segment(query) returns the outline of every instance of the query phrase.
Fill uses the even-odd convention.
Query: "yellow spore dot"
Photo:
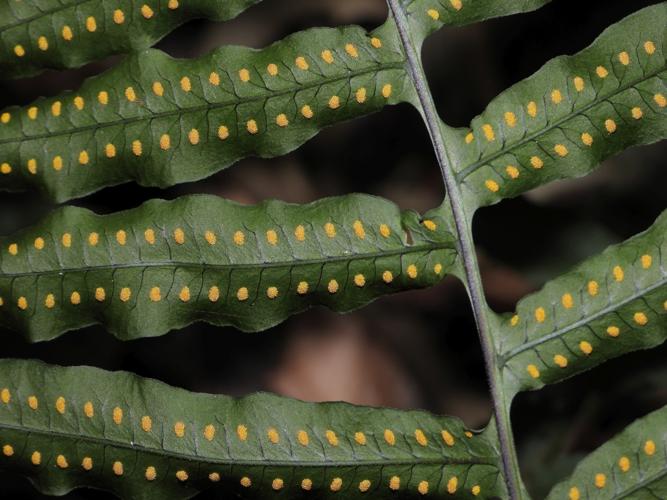
[[[500,188],[498,183],[496,181],[489,179],[488,178],[485,182],[485,186],[489,191],[494,192],[498,192]]]
[[[624,281],[624,272],[622,268],[622,267],[617,265],[613,269],[613,274],[615,281],[620,282]]]
[[[271,63],[267,65],[267,73],[271,76],[277,76],[279,72],[279,69],[277,65],[273,63]]]
[[[113,20],[115,24],[123,24],[125,20],[125,17],[123,11],[119,9],[116,9],[113,13]]]
[[[619,336],[620,334],[620,329],[616,326],[612,326],[614,325],[607,327],[606,331],[609,336],[614,337],[614,338]]]
[[[347,54],[351,57],[356,58],[359,56],[358,51],[355,45],[351,43],[347,43],[345,46],[345,50]]]
[[[418,271],[416,266],[414,264],[410,264],[407,268],[407,273],[408,277],[412,279],[416,279],[418,275]]]
[[[644,451],[647,456],[652,456],[655,454],[656,450],[656,446],[655,442],[651,440],[647,440],[644,445]]]
[[[305,71],[309,69],[309,65],[304,56],[299,56],[295,59],[295,63],[297,67],[301,70]]]
[[[439,12],[437,10],[433,9],[429,9],[426,14],[434,20],[438,20],[440,16]]]
[[[152,428],[152,420],[150,416],[142,416],[140,423],[141,427],[144,432],[151,432]]]
[[[336,294],[339,289],[339,285],[337,281],[338,280],[332,279],[328,282],[327,287],[327,289],[330,294]]]
[[[356,274],[354,277],[354,283],[357,287],[361,287],[360,288],[365,286],[366,282],[365,278],[363,274]]]
[[[214,86],[219,86],[220,84],[220,77],[218,73],[216,72],[211,72],[208,79],[209,83]]]
[[[567,367],[568,363],[568,361],[566,357],[562,355],[558,354],[556,355],[555,355],[553,359],[555,364],[561,368],[563,368]]]
[[[603,79],[607,77],[608,75],[609,74],[607,69],[603,66],[598,66],[596,69],[596,73],[599,78]]]
[[[140,140],[134,140],[131,145],[131,149],[133,154],[138,157],[142,155],[143,150],[142,149],[142,144]]]
[[[341,490],[343,482],[342,479],[337,477],[338,478],[334,478],[330,484],[330,489],[332,492],[336,492]]]
[[[434,221],[427,219],[422,222],[423,226],[427,229],[431,231],[436,231],[437,229],[437,225]]]
[[[386,224],[381,224],[379,228],[380,235],[385,238],[387,238],[391,235],[391,231],[390,227]]]
[[[180,438],[184,437],[185,433],[185,425],[183,422],[179,421],[174,424],[174,432],[176,436]]]
[[[246,426],[240,423],[237,427],[236,432],[238,437],[240,441],[246,441],[248,438],[248,430]]]
[[[190,78],[187,76],[183,76],[180,80],[180,86],[183,91],[187,93],[191,91],[192,89],[192,84]]]
[[[307,432],[303,430],[299,430],[297,433],[297,440],[301,446],[308,446],[309,442],[309,436]]]
[[[515,127],[517,123],[517,119],[515,113],[514,113],[510,111],[504,113],[504,118],[507,125],[512,128]]]
[[[113,422],[117,425],[121,425],[123,418],[123,410],[119,407],[114,407],[113,411],[112,412],[112,418]]]
[[[393,274],[391,271],[387,270],[385,270],[382,275],[382,279],[384,282],[388,284],[392,282],[393,280]]]
[[[240,483],[244,488],[248,488],[252,486],[252,482],[250,478],[246,476],[241,478]]]
[[[610,134],[614,133],[617,129],[617,125],[615,121],[611,119],[606,119],[604,123],[605,127],[605,128],[609,134]]]
[[[36,466],[40,465],[41,463],[41,459],[42,457],[40,452],[38,451],[34,451],[31,456],[31,463]]]
[[[87,418],[93,418],[95,413],[94,410],[94,406],[92,402],[91,401],[87,401],[84,405],[83,410],[84,408],[84,413]]]
[[[116,234],[116,239],[119,245],[124,246],[126,245],[127,241],[127,233],[123,230],[119,230]]]
[[[453,495],[457,491],[458,485],[458,478],[455,476],[453,476],[448,480],[447,485],[447,491],[448,493]]]
[[[190,291],[189,287],[185,286],[186,287],[183,287],[179,293],[179,299],[183,302],[185,303],[190,301],[191,297]]]
[[[208,244],[212,246],[216,244],[217,242],[217,237],[213,231],[209,230],[208,230],[204,232],[204,237]]]
[[[462,6],[462,0],[449,0],[453,8],[458,11],[461,10]]]
[[[241,301],[246,301],[249,297],[249,293],[247,287],[242,287],[240,288],[239,288],[236,295],[238,300]]]
[[[544,163],[542,159],[537,156],[532,156],[530,159],[530,163],[533,168],[536,169],[541,169],[544,165]]]
[[[648,322],[648,318],[645,313],[641,312],[635,312],[633,316],[633,319],[636,324],[640,326],[645,326]]]
[[[628,457],[624,456],[623,456],[618,460],[618,465],[620,469],[623,473],[625,473],[629,471],[631,467],[631,463]]]
[[[37,163],[36,159],[33,158],[28,160],[27,164],[27,168],[30,173],[34,175],[37,173]]]
[[[387,83],[388,84],[383,85],[382,89],[381,90],[382,96],[386,99],[390,98],[391,95],[393,90],[392,85]]]
[[[8,404],[11,400],[11,393],[9,389],[7,388],[3,388],[0,392],[0,402],[1,400],[3,404]]]
[[[170,149],[171,144],[170,141],[170,137],[168,134],[164,134],[160,137],[159,144],[159,145],[161,149],[166,151],[166,150]]]
[[[52,103],[51,108],[51,112],[54,117],[60,116],[60,115],[62,111],[62,105],[61,101],[56,101]]]
[[[508,165],[505,170],[507,174],[511,179],[515,179],[519,177],[520,173],[517,167],[512,165]]]
[[[645,254],[641,256],[641,264],[643,269],[649,269],[652,265],[652,256],[647,254]]]
[[[83,110],[85,106],[85,102],[84,98],[80,96],[76,96],[73,101],[73,103],[76,109],[80,111]]]
[[[219,139],[224,140],[228,138],[229,136],[229,130],[227,126],[221,125],[218,129],[217,134]]]
[[[588,342],[586,341],[582,341],[579,343],[579,347],[583,354],[588,355],[592,354],[593,349],[592,345]]]
[[[561,302],[564,308],[568,309],[572,308],[574,303],[572,295],[568,293],[565,293],[561,298]]]
[[[465,139],[466,144],[469,144],[473,142],[474,140],[474,134],[471,132],[470,132],[466,134]]]
[[[49,46],[49,44],[48,39],[44,36],[40,36],[38,39],[38,48],[43,51],[44,51],[48,50]]]
[[[471,490],[471,494],[472,492],[473,496],[477,496],[479,495],[481,491],[481,487],[478,485],[474,485]]]
[[[72,305],[77,305],[81,303],[81,299],[80,294],[76,291],[72,292],[72,293],[70,297],[70,301]]]
[[[326,430],[325,432],[325,436],[330,445],[335,447],[338,446],[339,442],[338,438],[336,434],[333,430]]]
[[[545,321],[546,317],[546,312],[544,308],[542,307],[538,307],[537,309],[536,307],[534,314],[535,318],[538,323],[542,323]]]
[[[562,102],[563,98],[561,91],[558,89],[553,89],[551,93],[551,101],[556,105]]]
[[[95,32],[97,29],[97,25],[96,20],[93,16],[89,16],[86,20],[86,23],[85,23],[87,31],[91,32]]]
[[[585,132],[581,134],[581,140],[583,144],[587,146],[591,146],[593,143],[593,138],[589,133]]]
[[[6,445],[3,445],[2,450],[3,454],[8,457],[13,456],[14,452],[14,450],[12,446],[8,444],[4,444]]]
[[[18,253],[18,245],[15,243],[13,243],[8,246],[8,251],[10,255],[16,256]]]
[[[313,485],[312,480],[308,478],[304,478],[301,482],[301,488],[305,491],[309,491],[311,490]]]
[[[106,298],[106,296],[105,289],[101,287],[97,287],[95,290],[95,299],[99,302],[103,302]]]
[[[486,140],[490,142],[495,140],[495,133],[493,127],[489,124],[485,124],[482,126],[482,130],[486,139]]]
[[[328,103],[328,107],[333,110],[338,109],[340,106],[340,100],[339,96],[334,95],[329,99]]]
[[[424,430],[418,429],[416,429],[414,433],[415,439],[420,446],[424,447],[428,445],[428,440],[426,436],[423,431]]]
[[[66,409],[66,401],[64,397],[60,396],[56,399],[55,406],[55,407],[58,413],[63,414],[65,413]]]
[[[45,246],[45,241],[43,238],[39,237],[34,240],[34,245],[35,249],[40,250],[42,250]]]
[[[73,38],[73,34],[72,30],[69,26],[65,25],[62,29],[61,33],[62,37],[65,41],[71,41]]]
[[[434,272],[436,275],[440,275],[442,271],[443,267],[442,264],[438,263],[436,263],[433,268]]]
[[[37,118],[38,114],[38,108],[34,106],[33,106],[29,108],[27,112],[28,116],[31,120],[35,120]]]
[[[193,128],[188,133],[188,139],[191,145],[197,145],[200,141],[200,137],[199,132],[197,129]]]
[[[354,437],[355,442],[360,445],[364,447],[367,443],[366,435],[362,432],[355,432]]]
[[[583,91],[585,87],[585,83],[584,79],[578,76],[573,79],[575,88],[577,92],[581,92]]]
[[[288,126],[289,124],[289,120],[286,114],[282,113],[276,116],[276,123],[279,127],[283,128]]]
[[[306,238],[305,233],[305,229],[303,225],[298,225],[295,229],[294,234],[296,239],[301,242],[305,241]]]
[[[177,244],[181,245],[185,243],[185,234],[182,228],[176,228],[173,233],[173,235],[174,239]]]
[[[311,119],[314,115],[314,113],[312,109],[309,105],[304,105],[301,109],[301,115],[307,119]]]
[[[334,224],[330,222],[326,222],[324,226],[324,230],[326,235],[330,238],[334,238],[336,235],[336,230]]]
[[[400,477],[396,476],[392,476],[389,482],[389,486],[390,490],[394,491],[398,491],[400,488]]]
[[[274,444],[278,444],[280,440],[280,437],[278,431],[274,428],[269,428],[267,432],[267,436],[270,442]]]
[[[332,64],[334,62],[334,58],[332,53],[329,49],[325,49],[320,54],[323,61],[328,64]]]
[[[154,81],[152,85],[152,89],[153,93],[157,96],[163,96],[164,92],[164,88],[162,84],[158,81]]]
[[[241,231],[239,230],[235,232],[233,236],[233,240],[236,245],[240,246],[244,245],[245,241],[245,234]]]
[[[161,291],[159,287],[155,286],[154,288],[153,286],[149,292],[149,297],[152,302],[157,302],[161,301]]]
[[[536,365],[532,364],[529,364],[526,369],[527,369],[528,374],[534,379],[535,379],[539,378],[540,374],[540,372]]]
[[[278,491],[282,489],[284,485],[284,483],[283,479],[279,478],[275,478],[272,482],[272,488],[274,491]]]
[[[605,487],[606,483],[606,478],[605,474],[601,473],[597,473],[595,476],[594,481],[595,486],[599,489],[601,489]]]
[[[279,296],[279,291],[277,287],[273,286],[267,288],[267,292],[266,293],[268,298],[270,299],[274,299]]]
[[[592,280],[587,283],[587,290],[590,296],[594,296],[598,295],[599,291],[599,285],[596,281]]]
[[[56,464],[59,468],[64,469],[66,469],[69,465],[64,455],[60,454],[56,456]]]
[[[365,239],[366,234],[365,229],[362,222],[360,220],[356,220],[353,224],[353,229],[356,236],[361,239]]]
[[[4,124],[6,124],[10,122],[11,118],[11,114],[7,112],[3,112],[0,116],[0,121]]]
[[[144,238],[147,243],[151,245],[155,244],[156,239],[155,238],[155,234],[154,230],[149,228],[144,231]]]
[[[22,310],[26,310],[28,307],[28,303],[26,298],[22,296],[20,298],[19,296],[17,303],[17,307]]]
[[[37,397],[33,395],[32,395],[27,398],[27,402],[29,407],[31,410],[35,411],[37,410],[39,406],[39,402]]]
[[[257,123],[254,119],[252,119],[247,121],[246,126],[247,131],[252,135],[254,135],[258,133],[259,129]]]
[[[297,288],[297,292],[299,295],[303,295],[307,294],[309,287],[308,283],[304,281],[302,281],[298,283]]]
[[[621,64],[627,67],[630,63],[630,58],[629,54],[625,51],[623,51],[618,54],[618,59]]]
[[[83,165],[87,165],[88,164],[90,159],[89,156],[88,151],[84,150],[79,153],[78,160],[79,164]]]
[[[137,97],[133,87],[130,86],[125,89],[124,94],[126,98],[129,102],[135,102]]]
[[[117,476],[122,476],[124,472],[124,468],[122,462],[118,461],[115,461],[112,466],[113,473]]]
[[[215,426],[211,424],[207,424],[204,428],[203,433],[205,439],[210,442],[214,440],[216,431]]]
[[[248,69],[244,68],[241,68],[238,73],[240,81],[246,83],[250,81],[250,73]]]
[[[371,481],[367,479],[363,480],[359,483],[359,489],[362,493],[366,492],[370,489],[371,485]]]
[[[569,152],[566,146],[562,144],[557,144],[554,146],[554,150],[557,155],[561,157],[565,157],[567,156]]]
[[[382,47],[382,42],[379,38],[375,37],[372,37],[370,41],[371,45],[375,48],[378,49]]]
[[[82,461],[82,468],[87,471],[90,471],[93,467],[93,462],[91,457],[84,457],[84,459]]]
[[[429,490],[429,483],[426,481],[420,481],[417,488],[419,493],[422,495],[424,495],[428,494]]]
[[[663,94],[659,93],[658,93],[654,95],[654,100],[659,107],[664,109],[667,105],[667,99]]]
[[[517,314],[513,315],[510,321],[511,326],[516,326],[519,322],[520,318],[519,315],[515,315]]]
[[[383,435],[385,441],[388,445],[393,446],[396,444],[396,440],[395,435],[393,431],[389,429],[385,429]]]
[[[656,49],[654,42],[650,41],[646,41],[643,45],[645,51],[648,55],[652,55],[655,53]]]
[[[446,430],[441,430],[441,434],[443,441],[446,445],[450,447],[454,446],[455,442],[455,438],[454,437],[450,432]]]
[[[633,118],[633,119],[638,120],[642,118],[643,116],[643,112],[641,108],[639,107],[633,107],[631,110],[631,114]]]
[[[5,162],[0,165],[0,172],[3,174],[7,175],[11,173],[12,171],[11,165]]]
[[[145,4],[140,8],[142,16],[146,19],[149,19],[153,17],[154,13],[151,7]]]
[[[278,243],[278,236],[276,231],[271,229],[266,231],[266,239],[269,244],[273,246],[277,245]]]
[[[154,481],[156,479],[157,475],[156,468],[153,466],[148,466],[145,471],[144,477],[145,475],[146,480],[150,481]]]
[[[110,143],[105,146],[105,156],[108,158],[112,158],[116,156],[116,149],[114,145]]]
[[[179,1],[177,0],[169,0],[167,5],[170,10],[176,10],[179,6]]]

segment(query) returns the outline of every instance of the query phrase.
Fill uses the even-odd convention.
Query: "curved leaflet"
[[[519,390],[535,389],[549,383],[554,383],[628,352],[653,347],[667,340],[667,213],[665,211],[648,230],[586,261],[567,274],[549,283],[540,291],[520,301],[515,314],[496,318],[497,340],[505,383]]]
[[[667,5],[663,2],[637,12],[609,28],[588,48],[575,55],[555,58],[531,77],[517,84],[496,98],[482,115],[473,120],[470,129],[452,129],[442,125],[457,176],[468,202],[476,207],[495,203],[556,179],[581,176],[590,172],[603,160],[632,146],[652,143],[667,137],[667,69],[665,55],[667,48]]]
[[[587,500],[592,499],[657,499],[667,497],[667,459],[665,444],[665,429],[667,425],[667,406],[639,419],[587,457],[578,465],[571,477],[557,485],[548,496],[546,500],[569,499]]]
[[[223,396],[191,393],[125,372],[109,372],[87,367],[60,368],[34,361],[4,360],[0,361],[0,468],[26,474],[42,492],[61,495],[76,487],[92,486],[109,490],[124,498],[190,498],[202,490],[215,489],[218,495],[246,498],[286,497],[291,498],[384,498],[388,496],[471,499],[475,497],[502,498],[503,482],[499,475],[496,447],[492,433],[473,434],[456,418],[434,416],[422,411],[403,411],[358,407],[343,403],[311,404],[267,394],[256,394],[239,399]]]
[[[220,2],[205,0],[179,0],[134,2],[129,0],[120,0],[112,2],[101,0],[60,0],[20,1],[6,0],[0,3],[0,71],[4,77],[26,77],[45,69],[72,68],[114,54],[146,49],[178,26],[191,19],[204,18],[221,21],[230,20],[260,0],[227,0]]]
[[[421,218],[414,212],[401,212],[392,202],[364,195],[352,195],[299,206],[270,200],[257,206],[244,206],[212,196],[190,196],[170,202],[153,200],[136,209],[101,217],[82,208],[66,207],[56,212],[44,223],[0,240],[0,325],[25,333],[33,341],[50,339],[68,330],[99,322],[121,339],[160,335],[198,320],[253,331],[265,329],[313,305],[325,305],[337,311],[350,311],[386,293],[432,285],[440,281],[453,265],[456,258],[455,243],[439,208]]]
[[[162,187],[206,177],[249,155],[269,157],[286,153],[301,145],[325,126],[376,111],[386,105],[405,100],[412,91],[403,71],[403,56],[394,39],[394,33],[388,25],[371,34],[357,27],[334,29],[315,29],[295,34],[263,50],[225,46],[198,60],[176,60],[157,50],[148,50],[130,57],[115,68],[86,82],[78,91],[47,99],[41,99],[24,108],[10,108],[0,113],[0,190],[38,189],[54,200],[63,201],[82,196],[105,187],[134,180],[143,185]]]

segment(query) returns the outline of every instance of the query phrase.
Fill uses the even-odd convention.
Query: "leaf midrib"
[[[104,446],[110,446],[140,453],[149,454],[191,461],[237,466],[259,466],[298,467],[355,467],[360,466],[413,465],[487,465],[496,466],[496,461],[492,459],[471,458],[467,460],[451,459],[442,455],[438,458],[422,458],[416,457],[409,459],[366,460],[355,458],[348,460],[295,461],[285,460],[260,459],[256,460],[230,458],[226,459],[220,459],[182,453],[155,448],[151,448],[135,443],[131,444],[106,438],[80,434],[73,434],[64,432],[26,427],[4,423],[0,423],[0,429],[4,429],[59,438],[76,441],[85,441]]]
[[[517,148],[534,141],[544,134],[559,127],[566,122],[583,114],[595,106],[602,103],[616,95],[658,75],[667,69],[667,64],[663,64],[660,68],[650,73],[646,74],[641,78],[633,80],[627,84],[619,86],[613,91],[603,95],[598,95],[599,99],[595,99],[578,110],[572,109],[573,112],[553,122],[546,127],[523,137],[518,141],[499,150],[486,157],[481,158],[467,167],[455,174],[457,182],[461,183],[467,177],[480,168],[505,155],[509,152]]]
[[[242,269],[289,267],[312,265],[353,260],[371,259],[381,257],[385,257],[446,249],[454,249],[454,243],[444,242],[401,248],[384,251],[353,254],[300,260],[268,262],[211,264],[203,262],[198,263],[194,262],[166,261],[162,262],[154,261],[120,264],[109,264],[64,268],[42,271],[34,271],[19,273],[1,273],[0,277],[7,278],[15,278],[81,272],[87,272],[95,270],[108,270],[159,267],[176,267],[180,268],[187,267],[203,267],[213,269],[225,269],[229,268]]]
[[[363,70],[347,71],[344,75],[324,78],[302,85],[296,85],[277,91],[269,91],[261,95],[232,99],[215,103],[210,103],[198,106],[184,107],[158,113],[152,113],[148,115],[96,123],[80,127],[70,128],[65,130],[20,137],[9,138],[0,140],[0,145],[26,142],[69,135],[121,125],[124,126],[144,121],[149,121],[170,116],[183,115],[200,111],[216,109],[225,107],[262,101],[295,93],[299,91],[311,89],[344,80],[351,80],[355,77],[390,69],[404,69],[404,61],[384,63],[377,64]]]
[[[667,284],[667,275],[663,275],[662,278],[645,289],[639,290],[619,302],[613,303],[591,315],[580,319],[564,327],[562,327],[547,335],[525,343],[501,355],[501,366],[505,366],[509,360],[519,354],[556,338],[558,338],[570,332],[620,308],[635,300],[636,300]]]
[[[659,472],[650,476],[648,476],[635,484],[630,488],[614,496],[612,500],[627,498],[628,496],[641,490],[653,483],[658,481],[666,476],[667,476],[667,468],[662,467],[664,468]]]

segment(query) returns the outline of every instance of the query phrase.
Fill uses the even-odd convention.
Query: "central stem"
[[[482,283],[471,231],[460,190],[450,163],[440,127],[440,123],[422,66],[411,37],[407,18],[398,0],[387,0],[398,30],[407,59],[408,70],[416,90],[423,117],[431,139],[446,188],[457,232],[468,290],[481,342],[492,399],[499,440],[503,471],[509,494],[511,500],[520,500],[522,490],[518,462],[514,445],[510,419],[510,402],[505,393],[487,315],[488,307],[485,302]]]

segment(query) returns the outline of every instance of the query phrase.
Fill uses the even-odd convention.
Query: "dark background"
[[[67,365],[87,364],[113,370],[129,370],[191,390],[241,395],[263,389],[311,401],[344,400],[360,404],[425,409],[462,418],[471,427],[484,427],[490,415],[490,404],[479,342],[465,291],[457,280],[449,278],[433,289],[386,297],[355,313],[341,316],[320,308],[295,317],[264,333],[252,334],[200,324],[158,338],[121,343],[98,327],[70,333],[52,342],[29,346],[17,333],[0,330],[3,357],[34,357],[53,363]],[[555,183],[481,211],[476,216],[474,226],[486,292],[492,308],[510,312],[517,300],[583,259],[648,227],[665,207],[667,178],[665,143],[629,151],[609,161],[587,178]],[[406,105],[328,129],[297,151],[275,160],[248,159],[204,181],[163,190],[127,185],[110,188],[75,203],[103,213],[134,207],[151,198],[173,198],[186,193],[213,193],[248,204],[270,197],[302,203],[326,196],[365,191],[390,198],[403,207],[424,210],[437,206],[443,197],[441,178],[424,128],[416,111]],[[499,92],[533,73],[550,58],[583,49],[606,27],[655,0],[556,0],[539,11],[466,27],[443,29],[427,41],[423,58],[440,113],[451,125],[464,126]],[[650,351],[630,354],[563,383],[518,396],[513,409],[514,428],[525,480],[535,499],[543,498],[551,485],[571,471],[578,460],[640,416],[667,404],[667,345]],[[199,21],[184,25],[157,45],[176,57],[196,57],[226,43],[261,47],[300,29],[356,23],[371,29],[382,23],[387,14],[383,0],[266,0],[225,25]],[[50,73],[29,80],[0,82],[0,106],[28,103],[39,95],[54,95],[79,86],[82,80],[116,63],[117,57],[76,70]],[[33,195],[0,194],[0,233],[5,234],[37,221],[53,208]],[[0,473],[1,498],[42,498],[24,479]],[[66,498],[112,498],[99,492],[79,490]]]

